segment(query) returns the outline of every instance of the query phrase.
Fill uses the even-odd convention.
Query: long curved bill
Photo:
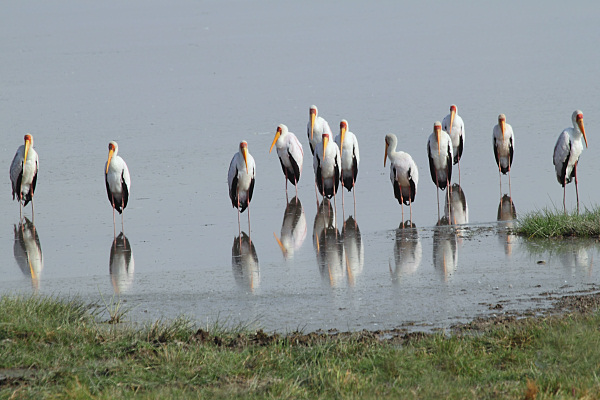
[[[272,149],[279,138],[281,134],[281,130],[279,128],[276,133],[275,137],[270,148],[269,153],[271,153]]]
[[[27,160],[28,151],[29,151],[31,145],[31,141],[26,139],[25,142],[25,148],[24,155],[23,164],[25,164]]]
[[[384,167],[386,166],[387,154],[388,146],[389,146],[386,140],[385,145],[384,162]]]
[[[441,133],[441,129],[437,128],[436,131],[437,137],[438,155],[442,154],[441,153],[440,140]]]
[[[500,127],[502,135],[502,138],[504,142],[505,136],[505,120],[501,119],[499,122]]]
[[[450,117],[450,122],[448,134],[451,135],[452,131],[453,123],[456,113],[456,111],[453,107],[451,110]]]
[[[314,125],[315,121],[315,117],[316,117],[315,113],[311,112],[311,140],[313,140]]]
[[[246,167],[246,171],[248,174],[248,166],[247,157],[248,151],[247,147],[243,147],[242,152],[244,159]]]
[[[109,151],[108,160],[106,166],[106,170],[105,172],[107,175],[110,164],[112,158],[114,153],[114,149],[111,148]]]
[[[280,248],[281,249],[284,256],[285,257],[287,258],[287,250],[275,233],[275,231],[273,234]]]
[[[329,141],[329,136],[323,135],[323,158],[325,158],[326,148]]]
[[[340,137],[341,135],[340,142],[340,158],[341,158],[343,150],[344,138],[345,138],[346,130],[347,130],[345,126],[343,127],[341,127]]]
[[[585,131],[584,127],[583,118],[578,117],[577,119],[577,123],[583,135],[586,146],[587,149],[588,145]]]

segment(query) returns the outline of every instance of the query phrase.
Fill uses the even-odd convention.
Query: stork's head
[[[248,165],[247,161],[248,149],[248,145],[246,141],[242,141],[239,146],[239,150],[242,155],[243,156],[246,167],[246,171],[248,174]]]
[[[503,139],[504,141],[506,118],[504,114],[500,114],[498,117],[498,125],[501,131]]]
[[[434,133],[436,134],[438,150],[438,154],[441,154],[440,140],[441,138],[442,126],[440,121],[436,121],[434,124]]]
[[[23,163],[24,163],[27,161],[27,157],[29,150],[29,148],[33,146],[33,138],[31,134],[26,134],[24,137],[24,141],[25,147]]]
[[[288,129],[286,125],[282,124],[280,124],[277,128],[275,137],[270,148],[269,153],[271,153],[272,149],[277,141],[280,137],[280,136],[285,135],[288,131]]]
[[[111,141],[108,145],[109,153],[107,162],[106,166],[106,170],[105,173],[108,173],[108,171],[112,158],[117,155],[118,151],[118,146],[116,142],[115,141]]]
[[[318,111],[316,105],[312,105],[309,110],[309,115],[311,127],[310,130],[310,139],[313,140],[313,136],[314,126],[315,121],[318,114]]]
[[[581,110],[577,110],[573,112],[572,118],[574,127],[578,128],[580,130],[583,135],[586,146],[587,147],[588,146],[587,141],[583,120],[583,114]]]
[[[346,120],[345,119],[340,122],[340,157],[341,157],[343,149],[343,145],[346,133],[348,129],[348,124]]]

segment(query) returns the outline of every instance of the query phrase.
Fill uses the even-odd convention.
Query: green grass
[[[596,237],[600,236],[600,207],[590,210],[587,209],[578,215],[576,212],[566,215],[563,211],[546,209],[529,213],[519,219],[516,229],[516,233],[528,237],[548,238],[557,237]]]
[[[0,398],[71,398],[80,399],[147,398],[328,398],[446,398],[455,399],[538,398],[600,398],[600,316],[597,311],[588,314],[518,320],[475,332],[466,329],[456,334],[410,335],[383,342],[369,332],[333,335],[313,334],[267,335],[261,331],[200,330],[189,320],[182,318],[167,323],[159,322],[135,329],[125,324],[100,323],[90,307],[75,301],[62,301],[54,298],[6,296],[0,298]]]

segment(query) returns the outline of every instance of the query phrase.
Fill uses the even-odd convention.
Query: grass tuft
[[[520,218],[515,231],[517,234],[532,238],[548,238],[571,237],[596,237],[600,236],[600,207],[590,210],[586,208],[582,213],[578,213],[574,212],[570,214],[564,212],[556,209],[552,210],[547,208],[539,211],[531,212]]]

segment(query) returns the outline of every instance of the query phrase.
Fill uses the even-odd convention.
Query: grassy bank
[[[520,218],[516,229],[516,233],[528,237],[548,238],[557,237],[596,237],[600,236],[600,208],[596,208],[592,210],[586,210],[579,214],[575,212],[566,215],[562,210],[554,210],[546,209],[529,213]]]
[[[76,301],[65,302],[50,298],[28,297],[1,297],[0,305],[0,398],[218,398],[457,398],[600,398],[600,317],[597,312],[539,319],[513,320],[509,323],[500,323],[476,334],[468,331],[451,335],[401,335],[384,341],[371,332],[332,335],[322,334],[292,334],[285,337],[257,332],[241,332],[197,329],[189,320],[181,319],[165,324],[158,322],[140,329],[98,322],[86,306]]]

